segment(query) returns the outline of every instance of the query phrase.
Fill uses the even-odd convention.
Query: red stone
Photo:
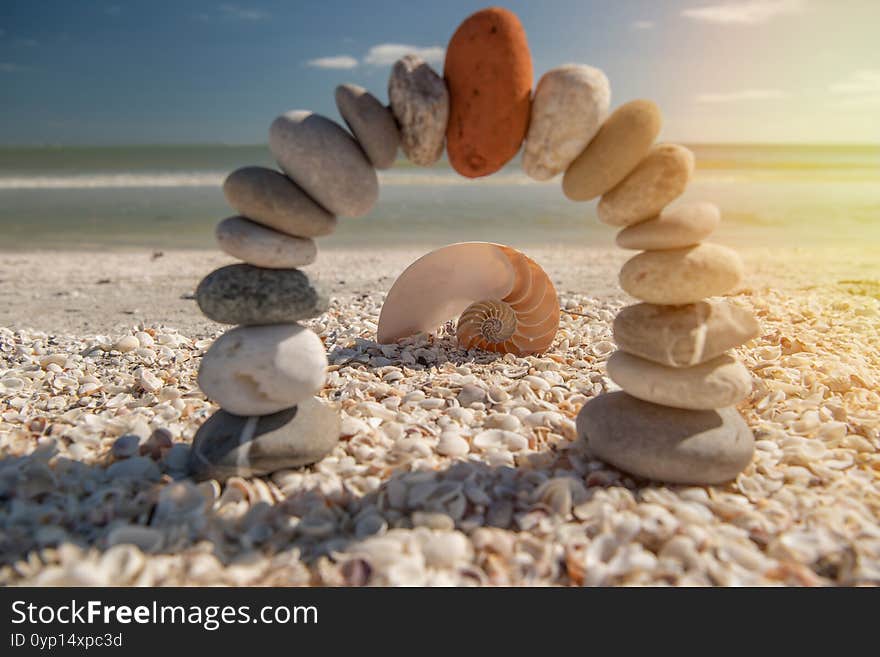
[[[533,69],[525,32],[516,14],[501,8],[488,8],[473,14],[460,25],[449,42],[446,54],[444,74],[450,97],[450,111],[447,129],[447,152],[451,164],[458,173],[471,178],[486,176],[498,170],[516,155],[525,137],[529,123]]]

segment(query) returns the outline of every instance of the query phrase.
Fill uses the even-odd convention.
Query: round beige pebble
[[[296,324],[269,325],[237,327],[220,336],[203,356],[198,375],[198,383],[204,394],[229,413],[245,416],[271,414],[294,406],[316,394],[323,385],[327,361],[324,345],[315,333]]]
[[[569,64],[548,71],[541,77],[535,90],[522,162],[523,170],[532,178],[540,181],[547,180],[564,171],[594,137],[607,116],[611,96],[609,80],[601,70],[585,65]]]
[[[607,375],[629,394],[642,400],[670,407],[697,410],[713,409],[734,405],[748,395],[752,386],[750,373],[742,363],[730,355],[724,355],[696,366],[684,368],[668,367],[618,350],[607,361]]]
[[[369,213],[378,198],[378,179],[375,170],[358,144],[343,128],[326,117],[304,110],[294,110],[277,117],[270,127],[269,148],[284,172],[312,198],[333,214],[348,217],[359,217]]]
[[[717,206],[707,202],[682,203],[672,208],[666,208],[656,217],[623,229],[617,234],[616,243],[622,248],[640,250],[660,250],[682,248],[698,244],[710,235],[719,225],[721,217]]]
[[[310,238],[290,236],[269,228],[264,227],[243,217],[231,217],[219,222],[215,230],[215,236],[220,247],[224,252],[249,264],[259,267],[276,269],[295,268],[311,264],[315,261],[317,253],[316,242]]]
[[[743,277],[743,265],[737,253],[725,247],[710,243],[704,243],[697,246],[680,249],[642,252],[626,262],[620,272],[619,279],[621,287],[632,296],[649,303],[665,305],[680,305],[694,303],[708,297],[725,294],[739,285]]]
[[[140,343],[136,336],[129,335],[121,338],[113,345],[113,349],[122,353],[130,352],[140,347]]]
[[[362,87],[352,84],[344,84],[336,87],[335,98],[339,112],[375,168],[380,169],[387,169],[393,166],[400,143],[400,133],[394,118],[389,109],[381,104],[378,99]]]
[[[250,166],[235,170],[224,181],[223,190],[227,200],[234,209],[251,220],[289,235],[307,237],[329,235],[336,229],[337,218],[315,202],[299,187],[282,173],[265,167]]]
[[[692,152],[683,146],[672,144],[657,144],[624,180],[602,196],[597,209],[599,219],[604,223],[615,226],[629,226],[647,220],[661,212],[663,208],[681,195],[685,189],[694,169],[694,157]]]
[[[450,105],[449,94],[444,80],[420,56],[409,54],[394,63],[389,80],[388,91],[391,110],[400,127],[402,148],[408,159],[416,165],[429,166],[435,163],[443,153]]]
[[[623,180],[647,154],[660,131],[662,120],[660,110],[653,102],[646,100],[635,100],[619,107],[611,114],[588,145],[567,168],[562,182],[563,192],[570,199],[576,201],[587,201],[606,193]]]
[[[754,314],[744,308],[726,301],[701,301],[694,304],[671,306],[640,303],[623,308],[614,319],[613,328],[614,340],[620,350],[665,365],[676,367],[688,367],[716,358],[730,349],[741,345],[759,335],[760,326]]]

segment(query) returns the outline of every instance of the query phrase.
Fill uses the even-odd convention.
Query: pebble
[[[722,408],[718,410],[692,411],[670,408],[639,400],[623,392],[614,392],[601,395],[584,405],[577,418],[578,435],[588,441],[591,452],[603,460],[633,475],[668,483],[700,485],[724,483],[731,480],[751,462],[754,446],[754,439],[748,427],[735,408]]]
[[[113,349],[122,353],[127,353],[133,351],[141,346],[139,341],[134,335],[129,335],[121,338],[113,345]]]
[[[458,395],[457,399],[462,407],[467,407],[474,403],[481,402],[485,402],[487,398],[487,393],[485,389],[479,386],[472,384],[465,384],[462,388]]]
[[[164,540],[163,532],[153,528],[137,525],[122,525],[112,530],[107,537],[107,542],[108,546],[124,545],[123,544],[136,546],[145,552],[149,552],[160,549]]]
[[[380,103],[377,98],[362,87],[352,84],[344,84],[337,87],[335,93],[336,104],[340,114],[375,168],[380,169],[387,169],[393,166],[400,143],[400,132],[391,111]]]
[[[441,433],[437,445],[437,451],[441,454],[451,457],[460,457],[466,455],[470,449],[468,442],[462,437],[459,432],[452,430],[448,430]]]
[[[716,205],[706,202],[682,203],[674,207],[665,209],[656,217],[628,227],[619,232],[616,239],[617,245],[622,248],[641,250],[658,250],[682,248],[699,244],[715,230],[720,222],[720,211]]]
[[[111,454],[116,459],[126,459],[131,457],[138,453],[140,444],[140,440],[139,436],[132,434],[125,434],[115,440],[111,448]]]
[[[155,462],[148,458],[143,456],[133,456],[133,457],[118,461],[110,465],[105,471],[109,479],[147,479],[155,481],[159,479],[161,474]]]
[[[336,446],[340,433],[339,410],[310,396],[297,406],[273,414],[251,417],[244,417],[221,410],[213,414],[199,429],[194,437],[190,458],[190,471],[198,479],[214,479],[223,480],[231,476],[251,477],[264,475],[280,470],[308,465],[319,461]]]
[[[566,170],[562,183],[563,191],[566,197],[575,201],[585,201],[593,199],[611,190],[630,174],[648,153],[660,131],[662,120],[659,108],[650,100],[635,100],[618,107],[608,118],[591,141]]]
[[[597,208],[598,217],[602,222],[614,226],[629,226],[649,219],[660,213],[663,208],[681,195],[685,189],[694,169],[694,157],[692,152],[686,148],[675,144],[659,144],[652,147],[648,154],[624,180],[603,195]]]
[[[658,404],[678,408],[696,410],[720,408],[734,405],[748,395],[752,386],[751,376],[747,368],[735,358],[729,355],[724,355],[692,367],[680,368],[668,367],[618,350],[607,361],[607,375],[631,396]]]
[[[391,110],[400,128],[402,150],[410,162],[420,166],[431,166],[442,156],[449,109],[449,95],[444,80],[420,57],[411,54],[403,57],[394,64],[389,79],[388,92]]]
[[[492,7],[474,13],[459,26],[450,40],[446,52],[444,75],[449,90],[450,106],[447,130],[447,151],[450,163],[457,172],[468,178],[482,177],[497,171],[517,154],[529,126],[533,69],[525,31],[516,15],[503,8]]]
[[[292,322],[313,317],[327,311],[329,300],[322,287],[315,285],[304,272],[296,269],[267,269],[245,264],[234,264],[222,267],[210,273],[200,282],[195,293],[196,300],[202,312],[209,318],[220,323],[246,325],[259,325]]]
[[[149,348],[155,346],[155,341],[153,337],[148,332],[140,331],[135,334],[135,336],[138,340],[140,348]]]
[[[296,324],[279,324],[275,325],[238,327],[229,331],[218,338],[203,356],[198,375],[198,383],[204,394],[230,413],[243,416],[272,414],[294,406],[314,395],[323,385],[327,360],[324,345],[315,333]]]
[[[260,224],[292,236],[313,237],[329,235],[336,229],[337,218],[316,203],[303,190],[287,177],[275,170],[263,167],[250,166],[235,170],[226,179],[223,185],[224,194],[230,205],[244,216]]]
[[[708,297],[724,294],[739,286],[744,274],[742,262],[735,251],[716,244],[704,243],[697,246],[680,249],[642,252],[626,262],[619,273],[620,286],[631,296],[650,303],[665,305],[680,305],[694,303]]]
[[[685,367],[699,364],[719,356],[729,350],[757,337],[760,333],[760,326],[756,317],[750,312],[735,304],[722,301],[702,301],[682,306],[664,306],[642,303],[623,308],[616,317],[613,324],[614,340],[622,351],[671,367]]]
[[[270,127],[269,148],[284,172],[312,198],[332,214],[350,217],[359,217],[369,213],[378,198],[378,181],[376,172],[356,141],[340,126],[326,117],[304,110],[292,110],[276,118]]]
[[[215,237],[222,251],[251,265],[266,268],[290,269],[311,264],[316,260],[317,250],[315,241],[307,237],[295,237],[261,225],[246,218],[237,216],[228,218],[218,223],[215,230]]]
[[[586,147],[599,130],[608,113],[611,95],[609,81],[601,70],[586,65],[568,64],[551,70],[544,74],[538,82],[532,102],[531,114],[522,161],[523,171],[532,178],[540,181],[547,180],[563,172]]]

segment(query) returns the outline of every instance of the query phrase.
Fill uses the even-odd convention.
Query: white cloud
[[[845,109],[860,109],[880,107],[880,70],[863,69],[853,72],[841,80],[830,85],[829,90],[834,97],[833,107]]]
[[[324,69],[352,69],[358,67],[358,59],[347,55],[337,55],[312,59],[306,62],[307,66]]]
[[[268,17],[268,13],[259,9],[243,7],[233,4],[223,4],[219,6],[219,11],[226,17],[240,20],[255,21],[261,20]]]
[[[805,9],[806,0],[746,0],[735,2],[729,2],[686,9],[682,11],[681,15],[687,18],[698,21],[717,24],[736,24],[740,25],[764,23],[778,16],[794,14],[799,13]]]
[[[427,62],[437,64],[442,63],[445,55],[445,48],[438,46],[421,47],[403,44],[383,43],[371,47],[364,58],[363,62],[370,65],[383,66],[391,65],[405,55],[410,54],[418,55]]]
[[[758,100],[770,100],[786,98],[789,95],[780,90],[770,89],[749,89],[734,92],[720,93],[707,93],[699,94],[696,98],[697,102],[702,103],[729,103]]]
[[[654,28],[656,24],[652,21],[646,20],[638,20],[631,23],[631,29],[638,30],[649,30]]]

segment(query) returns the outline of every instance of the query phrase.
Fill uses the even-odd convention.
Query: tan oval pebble
[[[735,405],[749,393],[752,385],[750,373],[743,364],[730,355],[724,355],[695,366],[684,368],[668,367],[618,350],[607,361],[607,375],[629,394],[642,400],[671,407],[695,410],[712,409]]]
[[[569,64],[551,70],[544,74],[538,82],[532,103],[531,113],[522,162],[523,170],[535,180],[547,180],[564,171],[594,137],[607,116],[610,100],[610,83],[601,70],[585,65]]]
[[[113,345],[113,349],[122,353],[131,352],[140,347],[140,343],[136,337],[132,335],[128,335],[121,338]]]
[[[675,144],[657,144],[625,179],[602,196],[597,209],[598,217],[604,223],[615,226],[629,226],[651,218],[683,193],[692,174],[694,166],[694,157],[692,152],[686,148]]]
[[[379,102],[377,98],[362,87],[352,84],[342,84],[335,89],[335,100],[340,114],[367,155],[373,166],[379,169],[387,169],[393,166],[400,143],[400,132],[391,111]]]
[[[306,110],[294,110],[277,117],[270,127],[269,148],[284,172],[312,198],[333,214],[349,217],[363,216],[371,210],[378,197],[378,179],[375,170],[356,141],[339,125],[327,118]]]
[[[666,407],[637,399],[623,392],[614,392],[598,396],[583,406],[577,418],[578,435],[588,442],[591,451],[602,460],[633,475],[669,483],[699,485],[724,483],[733,479],[750,464],[754,451],[754,438],[750,429],[735,408],[723,408],[716,410],[692,411]]]
[[[315,202],[299,187],[284,175],[274,170],[263,167],[251,166],[235,170],[224,181],[223,190],[227,200],[233,208],[251,220],[289,235],[308,237],[327,235],[334,231],[337,221],[334,216]]]
[[[660,131],[662,120],[659,108],[650,100],[635,100],[620,106],[608,118],[592,140],[567,168],[562,182],[563,192],[570,200],[587,201],[606,193],[623,180],[647,154]]]
[[[757,318],[749,311],[732,303],[721,301],[702,301],[697,303],[680,306],[667,306],[642,303],[623,308],[615,318],[613,328],[615,341],[620,350],[667,366],[682,367],[696,365],[721,355],[728,350],[741,345],[759,335],[760,327]]]
[[[443,153],[449,110],[449,94],[444,80],[422,59],[416,55],[406,55],[394,64],[389,81],[388,92],[391,110],[400,128],[402,150],[410,161],[419,166],[429,166],[435,163]]]
[[[682,248],[699,244],[715,230],[720,222],[720,211],[716,205],[706,202],[696,202],[694,203],[684,203],[670,208],[666,208],[656,217],[627,227],[619,232],[616,239],[617,245],[623,248],[641,250],[658,250]]]
[[[275,269],[292,268],[308,265],[314,262],[317,254],[317,248],[314,239],[303,237],[294,237],[260,225],[243,217],[230,217],[217,224],[215,231],[215,237],[221,249],[226,253],[247,263],[258,267]]]
[[[679,305],[694,303],[708,297],[725,294],[740,284],[743,276],[743,266],[737,252],[719,245],[704,243],[697,246],[680,249],[641,252],[623,264],[619,277],[622,288],[629,294],[641,300],[654,304]]]

